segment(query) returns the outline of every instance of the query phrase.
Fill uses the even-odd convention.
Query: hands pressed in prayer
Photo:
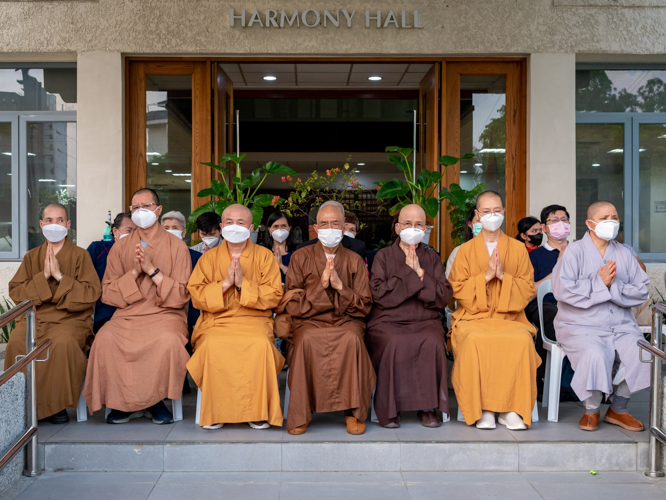
[[[45,277],[47,280],[52,276],[51,263],[51,259],[50,255],[51,251],[51,247],[52,246],[48,245],[45,257],[44,266],[44,273]]]
[[[326,266],[325,266],[321,276],[321,281],[322,285],[325,289],[329,287],[330,283],[331,274],[331,270],[333,269],[332,263],[333,259],[332,257],[327,258],[327,262]]]
[[[136,249],[135,250],[135,256],[133,262],[132,274],[134,279],[136,280],[142,273],[143,272],[139,255],[138,248],[142,245],[138,244]]]
[[[490,281],[496,277],[501,281],[503,279],[503,275],[502,264],[499,256],[499,252],[497,248],[495,248],[492,253],[489,259],[488,267],[486,273],[486,283],[490,282]]]
[[[44,272],[46,279],[52,277],[58,281],[62,279],[63,274],[60,269],[59,264],[55,255],[53,249],[52,245],[48,244],[47,249],[45,261]]]
[[[422,279],[424,275],[424,272],[420,266],[420,262],[416,253],[416,245],[411,244],[406,252],[406,265],[413,269],[419,278]]]
[[[606,286],[610,288],[616,277],[616,273],[617,267],[615,261],[608,261],[607,264],[600,268],[598,274]]]
[[[137,244],[136,249],[136,253],[139,264],[143,272],[149,275],[153,274],[156,270],[152,263],[151,259],[149,255],[146,251],[141,244]]]
[[[222,284],[223,289],[223,293],[224,293],[235,284],[236,270],[236,265],[237,259],[232,257],[230,264],[227,271],[227,274]]]
[[[234,271],[234,283],[238,290],[239,288],[240,290],[243,280],[242,271],[239,259],[239,257],[233,257],[235,273]]]
[[[332,256],[328,260],[328,264],[330,275],[330,284],[336,291],[341,291],[343,286],[342,282],[337,273],[334,267],[334,260]]]
[[[496,259],[496,276],[501,282],[503,279],[503,272],[502,263],[499,254],[499,250],[496,248],[494,251],[494,255]]]
[[[278,246],[276,246],[273,250],[274,257],[275,257],[279,267],[282,272],[286,274],[288,267],[283,264],[283,260],[282,259],[283,255],[282,248]]]

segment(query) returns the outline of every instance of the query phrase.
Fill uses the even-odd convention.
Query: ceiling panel
[[[402,77],[401,84],[411,83],[412,84],[416,83],[417,85],[422,80],[425,75],[425,73],[407,73]]]
[[[271,81],[267,81],[263,80],[265,73],[244,73],[245,79],[248,84],[263,83],[276,85],[292,84],[296,83],[295,76],[294,72],[286,73],[271,72],[270,75],[275,76],[278,80]]]
[[[226,64],[221,64],[220,66],[224,72],[228,74],[231,73],[236,73],[240,72],[240,69],[238,64],[234,63],[224,63]]]
[[[339,84],[341,83],[346,85],[348,73],[344,72],[345,73],[299,73],[298,77],[298,81],[299,85],[313,83],[332,83]]]
[[[297,64],[297,69],[299,73],[330,73],[334,72],[339,73],[348,73],[351,67],[351,64],[340,64],[332,63],[330,64]]]
[[[246,63],[241,64],[242,72],[246,74],[249,73],[265,73],[282,72],[282,73],[295,71],[295,64],[291,63],[279,64],[281,63],[258,63],[254,64]]]
[[[385,84],[389,83],[395,85],[399,82],[402,75],[402,73],[384,73],[379,75],[373,72],[358,72],[360,73],[353,72],[350,77],[350,82],[355,84],[359,83],[378,84],[378,83]],[[381,76],[383,80],[377,81],[372,81],[367,79],[371,76]]]
[[[361,72],[365,73],[370,72],[377,74],[379,76],[383,76],[384,73],[403,73],[407,67],[407,64],[401,63],[397,64],[354,64],[352,70],[352,74]]]
[[[431,64],[410,64],[408,70],[406,70],[410,73],[418,72],[427,73],[433,65]]]

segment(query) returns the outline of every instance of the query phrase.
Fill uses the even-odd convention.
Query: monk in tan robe
[[[533,339],[536,329],[526,318],[524,310],[534,292],[533,269],[524,244],[508,236],[500,229],[504,219],[504,208],[501,196],[492,190],[480,194],[477,200],[477,214],[483,227],[481,234],[460,247],[453,266],[450,281],[458,307],[453,315],[451,340],[454,354],[452,380],[459,406],[467,425],[475,424],[480,429],[495,429],[495,413],[499,412],[499,423],[512,430],[521,430],[531,426],[531,414],[537,397],[536,370],[541,361],[535,350]]]
[[[330,412],[344,410],[348,433],[361,435],[365,430],[365,421],[376,381],[376,377],[363,340],[365,325],[363,320],[370,311],[372,302],[367,269],[362,258],[341,245],[344,216],[344,209],[340,203],[329,201],[322,205],[317,215],[316,229],[319,242],[298,250],[292,255],[285,281],[285,295],[281,307],[291,319],[291,336],[287,354],[287,361],[290,367],[288,382],[291,393],[286,427],[291,434],[304,434],[310,422],[312,412]]]
[[[40,224],[43,234],[47,241],[42,245],[29,251],[25,256],[21,265],[9,284],[9,295],[16,304],[30,299],[36,307],[36,340],[37,346],[49,338],[51,342],[48,361],[36,364],[37,384],[37,411],[39,420],[49,416],[52,423],[60,424],[70,421],[65,408],[77,405],[86,369],[87,361],[85,354],[92,336],[92,317],[94,305],[101,293],[101,286],[93,264],[87,251],[74,245],[67,236],[70,225],[66,208],[59,204],[51,204],[44,208]],[[14,362],[17,355],[26,355],[26,325],[24,316],[18,320],[7,345],[4,370],[8,369]]]
[[[192,341],[194,354],[186,366],[202,393],[199,425],[207,429],[217,429],[228,423],[247,422],[253,429],[267,429],[270,425],[281,426],[283,422],[277,376],[284,366],[284,358],[274,346],[273,319],[272,309],[278,305],[283,294],[280,270],[271,251],[252,243],[249,238],[253,229],[252,214],[244,205],[231,205],[224,210],[221,223],[223,239],[222,243],[202,254],[188,284],[194,306],[202,311],[193,333]]]
[[[112,410],[107,419],[107,423],[123,423],[145,415],[157,424],[173,423],[173,416],[161,400],[165,398],[180,400],[189,357],[185,348],[188,336],[185,307],[190,297],[186,286],[191,273],[191,259],[186,244],[180,239],[164,230],[157,220],[162,210],[157,194],[149,189],[141,189],[133,195],[130,210],[137,229],[128,237],[118,241],[111,249],[102,283],[102,301],[117,308],[113,316],[98,332],[91,351],[84,392],[84,397],[91,412],[99,410],[103,405]]]

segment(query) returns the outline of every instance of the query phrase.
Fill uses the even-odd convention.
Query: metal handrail
[[[6,382],[14,375],[25,367],[26,371],[27,401],[27,418],[29,425],[28,429],[0,459],[0,469],[4,466],[13,456],[25,446],[27,446],[26,466],[23,472],[25,476],[34,477],[38,475],[37,464],[37,429],[38,425],[36,397],[36,370],[35,363],[48,360],[48,350],[52,341],[48,339],[36,348],[35,327],[36,310],[33,302],[28,300],[21,303],[0,316],[0,328],[24,314],[26,315],[26,356],[20,356],[21,360],[16,362],[5,372],[0,377],[0,386]],[[47,355],[45,360],[35,359],[46,349]]]
[[[652,362],[651,377],[650,408],[650,416],[649,425],[650,429],[649,442],[649,469],[645,474],[651,477],[664,477],[659,460],[660,443],[666,444],[666,435],[661,429],[662,385],[662,360],[666,360],[666,354],[662,349],[662,332],[663,318],[666,313],[666,303],[659,302],[654,305],[652,313],[652,323],[651,344],[642,339],[638,341],[640,362]],[[642,356],[643,349],[652,355],[650,361],[643,361]]]

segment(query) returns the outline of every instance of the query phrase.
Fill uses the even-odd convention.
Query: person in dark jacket
[[[119,213],[115,218],[112,224],[112,229],[113,239],[109,241],[96,241],[91,243],[87,249],[98,275],[100,282],[102,281],[106,268],[109,252],[114,243],[122,238],[131,234],[136,229],[136,225],[132,222],[130,213]],[[93,332],[97,333],[100,328],[111,318],[116,308],[103,303],[100,297],[95,306],[93,325]]]

